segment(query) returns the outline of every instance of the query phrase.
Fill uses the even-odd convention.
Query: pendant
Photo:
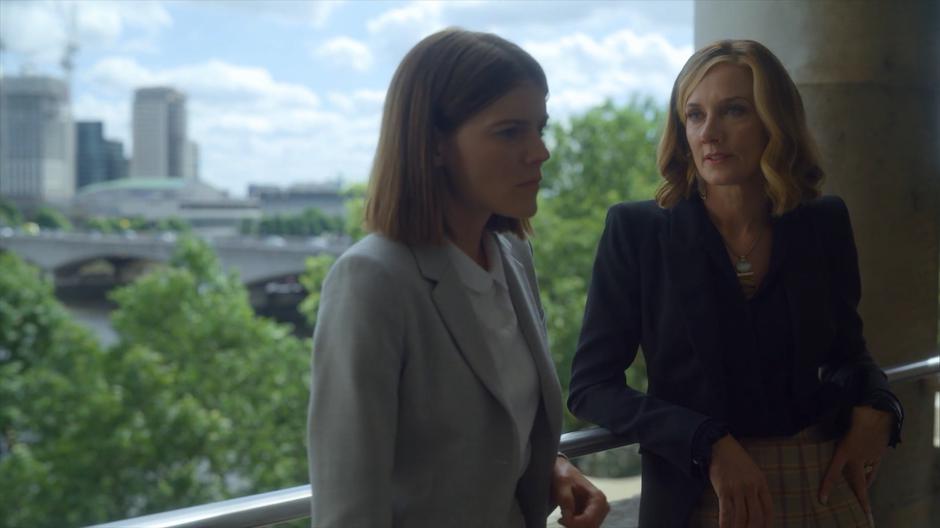
[[[741,256],[735,265],[736,270],[738,274],[748,273],[752,270],[752,266],[750,262],[743,256]]]

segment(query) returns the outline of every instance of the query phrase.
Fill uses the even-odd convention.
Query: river
[[[85,300],[73,299],[59,300],[68,310],[76,322],[94,332],[101,344],[106,347],[110,346],[117,342],[117,335],[110,322],[110,313],[113,306],[103,300]]]

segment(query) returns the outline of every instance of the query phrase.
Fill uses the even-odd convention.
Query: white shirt
[[[490,354],[495,364],[499,381],[507,397],[510,412],[516,423],[519,438],[520,465],[516,468],[519,478],[524,472],[530,459],[530,436],[540,398],[540,390],[538,376],[531,351],[522,333],[509,293],[501,253],[494,235],[488,232],[484,234],[483,244],[490,270],[485,270],[452,243],[447,244],[450,257],[461,281],[465,286],[475,314],[481,325],[488,351],[479,351]]]

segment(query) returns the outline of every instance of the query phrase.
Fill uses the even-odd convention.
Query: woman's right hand
[[[770,527],[773,519],[773,506],[766,479],[763,473],[743,447],[729,434],[716,441],[712,447],[712,456],[709,468],[709,479],[718,497],[719,507],[719,528],[761,528]]]

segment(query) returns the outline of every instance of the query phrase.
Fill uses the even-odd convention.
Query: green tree
[[[224,274],[215,256],[204,242],[188,237],[182,239],[168,269],[153,273],[116,292],[112,297],[119,305],[112,318],[114,327],[122,342],[146,347],[158,353],[175,373],[175,394],[187,396],[224,418],[227,427],[213,438],[207,438],[204,452],[211,473],[220,477],[215,489],[218,497],[238,495],[303,483],[306,479],[306,456],[304,446],[305,415],[309,378],[309,342],[294,338],[289,327],[255,316],[249,303],[247,292],[235,274]]]
[[[83,221],[83,228],[90,231],[97,231],[103,233],[112,233],[115,229],[115,224],[111,219],[103,217],[92,217]]]
[[[23,223],[23,216],[15,205],[11,202],[0,197],[0,226],[17,226]]]
[[[306,297],[301,303],[298,308],[312,326],[316,326],[317,315],[319,308],[322,285],[330,268],[335,261],[335,257],[328,254],[321,254],[307,259],[305,265],[305,272],[299,276],[299,281],[308,293]]]
[[[292,236],[315,236],[327,233],[341,233],[343,229],[343,219],[327,215],[317,208],[307,208],[298,214],[286,215],[276,215],[264,216],[259,221],[243,220],[240,226],[240,233],[245,234],[279,235]]]
[[[366,184],[352,184],[343,193],[345,198],[344,205],[346,212],[343,231],[354,241],[358,240],[365,236],[364,221],[364,204],[367,188]]]
[[[13,255],[0,254],[0,370],[0,492],[0,526],[72,526],[118,519],[306,483],[305,411],[308,394],[309,342],[294,338],[287,327],[254,316],[238,277],[223,273],[214,255],[204,243],[183,237],[170,264],[113,293],[118,306],[112,320],[120,342],[105,352],[88,332],[74,324],[53,296],[51,285]]]
[[[47,206],[43,206],[38,209],[34,215],[33,220],[39,227],[47,229],[69,230],[73,229],[71,223],[66,216],[57,210]]]
[[[157,220],[152,227],[159,231],[169,231],[174,232],[187,233],[191,231],[191,226],[187,221],[175,216]]]
[[[120,354],[103,351],[89,332],[71,321],[68,314],[53,296],[52,285],[40,277],[39,272],[11,254],[1,254],[0,263],[0,352],[0,479],[5,490],[0,496],[0,526],[72,526],[137,514],[162,490],[174,486],[173,472],[188,462],[185,458],[165,458],[180,455],[172,447],[220,421],[186,404],[150,390],[155,385],[173,386],[162,370],[160,358],[137,347]]]

